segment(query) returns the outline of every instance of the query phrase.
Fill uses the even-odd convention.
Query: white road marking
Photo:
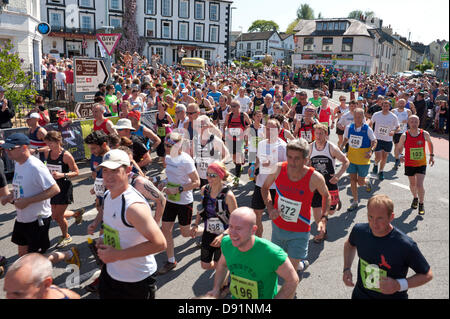
[[[394,183],[391,183],[391,185],[397,186],[404,189],[409,190],[410,190],[409,186],[404,185],[396,182],[392,182]]]

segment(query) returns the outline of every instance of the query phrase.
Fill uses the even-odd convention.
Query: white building
[[[46,0],[10,0],[8,1],[0,0],[0,44],[5,41],[10,40],[14,44],[14,49],[24,61],[23,66],[24,70],[40,73],[41,56],[41,44],[42,36],[36,30],[37,26],[40,22],[40,2]],[[39,74],[36,79],[39,84]]]
[[[267,54],[272,56],[274,63],[278,61],[284,61],[290,57],[294,50],[294,44],[293,35],[288,35],[274,31],[268,31],[264,32],[260,32],[242,33],[236,40],[236,59],[242,56],[251,57],[258,55],[265,55]]]
[[[139,36],[145,38],[145,45],[142,53],[150,60],[153,54],[158,54],[161,58],[160,63],[172,65],[180,60],[182,48],[186,57],[201,57],[211,62],[224,62],[228,54],[229,24],[229,19],[232,1],[228,0],[205,1],[195,0],[137,0],[136,20]],[[41,0],[46,2],[41,12],[46,21],[52,26],[52,32],[48,38],[44,40],[43,52],[67,57],[72,56],[84,55],[92,57],[100,55],[95,34],[104,32],[104,26],[111,26],[116,29],[107,29],[112,33],[122,33],[124,11],[127,0]]]
[[[350,72],[365,72],[371,74],[384,72],[392,74],[391,61],[394,47],[393,38],[381,30],[382,22],[381,20],[374,21],[374,24],[370,25],[354,19],[340,18],[334,19],[306,20],[301,20],[294,30],[297,32],[294,39],[296,45],[295,54],[292,59],[292,63],[293,67],[307,67],[310,65],[320,65],[333,66],[338,69],[346,70]]]

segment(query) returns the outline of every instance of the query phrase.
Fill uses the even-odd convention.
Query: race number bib
[[[358,149],[359,148],[362,146],[363,137],[362,136],[350,135],[349,142],[349,146],[352,148]]]
[[[410,159],[413,160],[417,161],[419,160],[423,160],[425,156],[424,148],[411,148],[410,151]]]
[[[241,132],[241,129],[239,128],[229,128],[229,133],[230,135],[235,137],[240,136]]]
[[[310,144],[312,141],[312,131],[301,131],[301,138],[303,138],[309,142]]]
[[[230,275],[231,279],[230,290],[233,296],[237,299],[258,299],[258,283],[252,280],[244,278],[232,274]]]
[[[255,136],[252,136],[251,139],[251,145],[255,150],[258,146],[258,143],[263,140],[263,138]]]
[[[400,123],[400,132],[404,132],[402,133],[406,132],[407,128],[407,123]]]
[[[105,224],[103,224],[104,237],[103,240],[105,245],[108,245],[116,249],[121,249],[120,245],[120,241],[119,232],[115,229]]]
[[[381,292],[380,287],[380,282],[381,278],[386,278],[388,273],[384,270],[379,268],[378,265],[370,264],[364,260],[360,258],[360,273],[363,285],[367,289],[379,292]]]
[[[209,165],[212,160],[213,159],[208,158],[204,158],[200,157],[199,159],[198,157],[196,161],[197,165],[197,169],[199,173],[203,173],[200,175],[205,176]]]
[[[178,194],[168,195],[168,199],[175,202],[179,202],[181,198],[181,193],[176,193]],[[180,184],[176,184],[169,182],[168,181],[167,187],[170,188],[174,188],[178,189],[181,185]]]
[[[94,189],[96,196],[101,197],[103,197],[105,191],[105,187],[103,183],[103,178],[96,178],[94,184]]]
[[[53,171],[54,172],[62,173],[62,166],[60,165],[47,164],[47,167],[52,175]]]
[[[287,222],[297,223],[301,209],[302,203],[279,196],[278,199],[278,209],[280,213],[281,218]]]
[[[165,137],[166,135],[166,131],[165,127],[158,127],[157,130],[157,135],[161,137]]]
[[[207,218],[206,230],[210,233],[217,235],[219,235],[223,233],[225,229],[223,224],[219,218],[209,218],[208,220]]]
[[[381,136],[387,137],[388,136],[390,131],[388,127],[386,127],[380,126],[378,129],[378,134]]]

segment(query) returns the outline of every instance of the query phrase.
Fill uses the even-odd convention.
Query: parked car
[[[411,78],[415,75],[410,71],[404,71],[402,74],[402,76],[407,78]]]
[[[413,72],[412,70],[413,76],[413,77],[418,78],[418,77],[422,77],[423,76],[422,72],[418,70],[414,70]]]
[[[425,71],[424,74],[426,76],[430,76],[434,77],[436,76],[436,72],[434,70],[430,69],[429,69]]]

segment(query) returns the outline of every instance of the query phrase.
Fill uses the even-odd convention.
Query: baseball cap
[[[134,110],[128,113],[128,118],[132,117],[139,121],[141,117],[141,115],[140,111]]]
[[[0,144],[0,147],[4,149],[13,148],[17,146],[25,145],[29,145],[30,144],[30,140],[29,139],[25,134],[21,133],[14,133],[7,137],[4,144]]]
[[[28,119],[40,119],[40,115],[38,113],[34,112],[32,113],[30,113],[27,118]]]
[[[103,157],[103,162],[97,167],[105,167],[109,169],[116,169],[120,167],[121,166],[125,166],[129,167],[130,166],[130,162],[129,155],[125,152],[121,150],[115,149],[106,153]]]
[[[186,88],[184,88],[181,92],[182,94],[189,93],[189,90]]]

